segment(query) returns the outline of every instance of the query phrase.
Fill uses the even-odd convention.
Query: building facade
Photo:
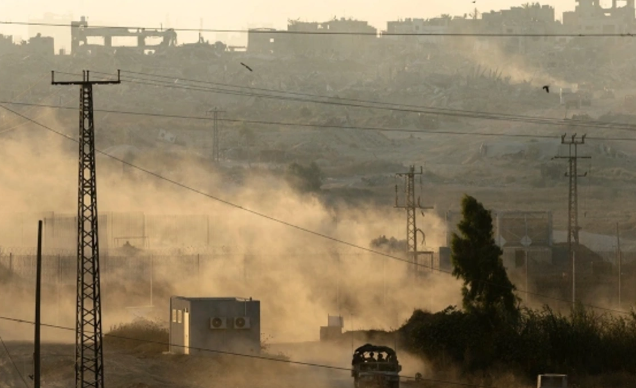
[[[260,301],[250,299],[232,298],[193,298],[174,296],[170,300],[170,328],[169,332],[170,352],[177,354],[216,354],[226,352],[244,354],[259,354],[261,345],[260,330]]]

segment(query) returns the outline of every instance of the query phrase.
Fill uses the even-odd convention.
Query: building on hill
[[[281,33],[276,33],[277,30],[272,28],[253,28],[248,30],[248,37],[247,52],[255,54],[264,54],[271,55],[276,54],[279,41],[278,38],[283,36]]]
[[[362,55],[367,50],[372,47],[377,39],[377,29],[371,26],[365,21],[341,18],[323,22],[305,22],[291,19],[288,23],[288,33],[278,32],[274,29],[255,28],[248,31],[248,52],[258,54],[264,54],[280,56],[291,55],[302,55],[310,57],[322,57],[329,58],[333,57],[348,58]]]
[[[551,6],[535,3],[526,5],[519,7],[512,7],[506,10],[486,12],[481,15],[483,20],[482,31],[489,33],[515,35],[531,34],[538,36],[530,37],[513,36],[500,41],[503,45],[504,50],[511,53],[525,53],[538,50],[543,50],[549,46],[554,46],[558,37],[546,36],[555,34],[561,31],[562,27],[560,23],[555,20],[555,9]]]
[[[505,10],[482,13],[482,18],[485,23],[489,23],[502,24],[515,22],[520,23],[536,22],[549,23],[555,23],[555,9],[548,5],[541,5],[536,3],[518,7],[512,7],[509,9]]]
[[[29,39],[27,47],[31,53],[46,56],[55,56],[55,43],[53,37],[46,36],[42,36],[38,33],[37,35]]]
[[[449,17],[437,17],[439,18],[427,19],[408,18],[401,20],[387,22],[387,29],[383,34],[383,38],[391,40],[417,44],[426,43],[440,44],[444,42],[445,37],[441,36],[433,36],[436,34],[442,34],[447,33],[452,19]],[[394,34],[433,34],[431,35],[407,36],[391,35]]]
[[[635,0],[626,0],[624,6],[619,7],[616,0],[612,0],[612,5],[609,9],[601,7],[600,0],[576,0],[577,4],[575,11],[563,12],[563,24],[565,29],[570,33],[601,34],[610,34],[633,33],[636,26],[636,16]]]
[[[371,26],[365,21],[343,18],[335,19],[321,23],[313,22],[290,21],[288,25],[288,31],[297,33],[287,34],[286,49],[290,52],[309,56],[338,57],[350,57],[362,55],[372,44],[377,37],[377,29]],[[327,36],[322,34],[333,34]]]

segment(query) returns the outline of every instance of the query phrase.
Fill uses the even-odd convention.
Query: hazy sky
[[[335,17],[351,17],[368,21],[378,29],[385,29],[387,20],[409,17],[422,18],[433,17],[445,13],[460,15],[471,12],[475,5],[480,12],[518,6],[528,0],[511,1],[501,0],[477,0],[476,5],[470,0],[387,0],[380,1],[368,0],[329,0],[311,1],[289,0],[232,0],[228,1],[176,0],[133,1],[129,0],[53,0],[0,0],[0,20],[23,21],[42,18],[45,13],[71,14],[76,18],[85,14],[93,24],[158,26],[167,24],[172,27],[199,27],[201,17],[205,28],[243,29],[249,26],[260,26],[285,28],[287,19],[298,19],[312,21],[323,21]],[[552,0],[541,4],[547,4],[555,6],[559,20],[563,11],[574,9],[575,0]],[[0,25],[0,33],[18,35],[25,39],[28,35],[27,29]],[[140,4],[153,5],[145,8]],[[611,4],[611,0],[606,0],[606,5]],[[180,38],[180,43],[187,41]]]

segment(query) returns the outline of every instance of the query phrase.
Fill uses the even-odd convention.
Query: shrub
[[[407,349],[428,358],[437,367],[447,367],[451,364],[458,366],[466,373],[501,366],[520,372],[532,378],[541,373],[566,373],[575,376],[630,372],[636,371],[636,360],[633,355],[636,344],[636,315],[618,316],[596,313],[578,305],[568,316],[555,312],[548,307],[538,310],[523,309],[518,320],[493,320],[491,315],[475,310],[468,312],[451,307],[437,313],[416,311],[400,330]]]
[[[296,189],[302,192],[319,192],[324,178],[324,174],[318,165],[313,161],[309,166],[305,166],[295,163],[288,166],[286,177],[289,184]]]
[[[112,327],[110,331],[104,335],[104,341],[105,343],[114,347],[140,351],[151,353],[160,353],[168,350],[169,336],[168,329],[161,326],[157,323],[144,319],[138,319],[130,323],[122,324]]]

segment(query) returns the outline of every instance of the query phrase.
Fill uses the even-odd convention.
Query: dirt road
[[[345,371],[296,365],[280,362],[248,359],[232,356],[195,357],[147,352],[142,349],[126,350],[109,348],[105,345],[104,359],[105,385],[110,388],[159,388],[178,387],[191,388],[216,387],[239,388],[299,387],[320,388],[348,388],[352,385],[350,374]],[[44,344],[42,351],[42,386],[53,388],[66,388],[74,386],[74,344]],[[32,344],[25,343],[7,342],[8,348],[20,374],[16,370],[11,363],[4,349],[0,349],[0,388],[21,387],[25,385],[20,376],[21,374],[30,386],[32,382],[29,377],[32,373]],[[314,362],[322,358],[322,355],[317,354],[301,361]],[[295,354],[303,354],[302,349],[297,347]]]

